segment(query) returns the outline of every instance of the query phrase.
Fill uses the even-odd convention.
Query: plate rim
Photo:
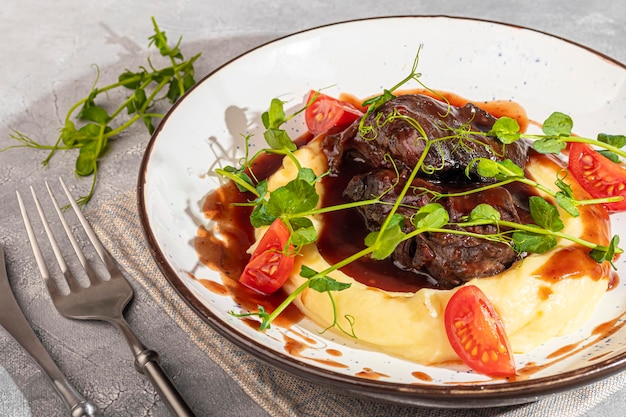
[[[536,400],[549,395],[574,389],[611,376],[626,369],[626,352],[585,367],[536,379],[501,383],[442,385],[415,384],[370,380],[315,367],[281,352],[269,348],[249,337],[236,331],[225,329],[224,321],[206,307],[190,290],[167,260],[150,225],[145,198],[146,177],[151,155],[163,126],[185,97],[206,80],[232,63],[253,52],[270,45],[297,35],[336,26],[371,21],[406,19],[422,20],[427,19],[445,19],[495,25],[508,28],[521,29],[548,37],[582,49],[626,71],[626,64],[610,56],[578,42],[544,31],[516,24],[481,18],[440,14],[418,14],[369,17],[346,20],[319,25],[277,37],[262,43],[226,61],[204,76],[170,108],[153,133],[144,151],[138,174],[136,195],[140,223],[151,255],[167,282],[200,319],[222,336],[256,358],[278,369],[309,381],[388,401],[413,405],[458,408],[474,408],[520,404]]]

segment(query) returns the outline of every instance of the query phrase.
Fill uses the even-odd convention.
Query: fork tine
[[[84,216],[78,205],[63,180],[59,177],[59,181],[76,215],[79,220],[96,251],[104,263],[105,260],[104,249],[99,241],[90,225]]]
[[[115,267],[111,257],[108,252],[103,246],[101,242],[86,219],[62,178],[58,179],[76,215],[84,229],[95,250],[98,254],[100,258],[105,264],[109,270]]]
[[[86,259],[64,215],[52,190],[46,181],[45,185],[56,212],[59,218],[67,236],[73,248],[75,253],[87,275],[91,284],[95,284],[97,279],[95,274]],[[74,199],[70,199],[72,203]]]
[[[32,224],[26,210],[21,196],[18,190],[16,192],[19,206],[32,250],[41,275],[46,285],[50,295],[53,299],[61,295],[61,294],[58,288],[51,278],[33,230]]]
[[[45,231],[58,263],[69,287],[71,291],[78,291],[81,287],[77,280],[73,277],[65,261],[61,250],[50,227],[49,223],[32,185],[30,188],[34,201]],[[64,218],[61,215],[61,221],[65,222]]]

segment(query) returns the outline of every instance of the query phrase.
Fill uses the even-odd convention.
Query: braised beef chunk
[[[402,95],[384,104],[375,112],[367,116],[364,125],[373,127],[364,137],[359,132],[359,120],[344,131],[326,138],[323,147],[328,158],[331,175],[337,175],[341,170],[342,159],[347,155],[351,158],[362,160],[372,168],[392,168],[392,163],[386,156],[393,158],[393,162],[400,171],[406,170],[410,171],[420,158],[425,148],[424,133],[429,140],[447,138],[436,142],[428,150],[423,166],[435,168],[428,176],[430,181],[467,182],[465,167],[474,159],[480,157],[496,160],[510,159],[519,166],[524,166],[526,158],[526,145],[519,141],[509,145],[504,145],[496,139],[468,134],[464,136],[454,135],[461,129],[485,132],[490,130],[496,119],[490,114],[471,104],[460,107],[449,106],[444,102],[422,95]],[[477,177],[472,180],[482,180]]]
[[[510,159],[521,167],[525,165],[527,148],[524,143],[504,145],[497,140],[469,134],[460,139],[454,132],[466,125],[473,131],[489,132],[496,118],[472,105],[453,107],[423,95],[405,95],[388,102],[365,120],[366,125],[371,123],[376,128],[365,137],[360,136],[357,122],[339,134],[327,137],[322,146],[328,158],[331,175],[343,172],[353,176],[343,191],[346,201],[359,201],[382,196],[382,202],[394,203],[398,198],[408,176],[424,150],[423,133],[430,139],[441,139],[428,152],[424,163],[437,168],[429,172],[422,172],[413,181],[398,210],[405,218],[404,230],[407,234],[415,229],[409,219],[421,207],[433,201],[433,193],[425,192],[425,189],[444,194],[483,187],[488,180],[474,175],[469,178],[465,175],[467,165],[478,156],[495,160]],[[427,274],[438,288],[452,288],[474,278],[494,275],[508,268],[520,256],[508,245],[498,241],[451,233],[423,233],[398,245],[392,256],[395,267],[421,275]],[[461,222],[478,204],[488,203],[497,210],[504,221],[525,222],[528,216],[524,206],[527,199],[502,186],[464,195],[436,199],[449,213],[450,223]],[[357,208],[369,231],[378,231],[391,209],[392,204],[370,204]],[[479,234],[493,234],[499,232],[493,225],[462,229]],[[447,225],[452,231],[457,226]]]
[[[494,275],[508,268],[518,257],[511,247],[503,243],[474,237],[448,233],[423,233],[410,240],[401,243],[392,255],[395,265],[400,269],[429,274],[440,288],[453,288],[473,278]],[[487,203],[497,210],[503,220],[520,222],[519,213],[522,209],[506,188],[499,187],[476,193],[459,196],[442,198],[437,201],[449,212],[450,222],[461,222],[478,204]],[[392,203],[397,200],[401,187],[393,184],[396,180],[396,174],[393,170],[379,169],[353,177],[344,191],[344,196],[353,201],[360,201],[384,194],[382,201]],[[445,189],[418,178],[412,183],[415,187],[404,198],[398,212],[408,219],[421,207],[432,201],[431,194],[425,193],[423,187],[441,193]],[[391,208],[392,204],[372,204],[358,208],[365,221],[367,228],[371,231],[379,230]],[[498,233],[495,226],[488,225],[463,229],[473,233],[486,234]],[[403,231],[407,233],[415,229],[407,219]]]

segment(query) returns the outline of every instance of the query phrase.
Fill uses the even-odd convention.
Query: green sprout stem
[[[272,321],[276,319],[302,292],[309,287],[313,279],[324,277],[333,272],[367,255],[374,251],[374,246],[368,247],[350,256],[309,278],[298,287],[290,294],[285,299],[277,308],[264,319],[261,325],[261,330],[267,329],[270,325]]]
[[[160,55],[168,59],[171,66],[159,69],[154,68],[149,60],[149,68],[140,67],[139,71],[134,73],[127,70],[118,77],[118,81],[102,87],[96,87],[100,77],[99,69],[96,65],[97,75],[88,95],[75,102],[66,113],[61,133],[53,145],[41,143],[16,130],[9,136],[20,143],[0,149],[0,152],[17,148],[29,148],[49,151],[42,163],[46,167],[57,151],[78,149],[80,154],[77,158],[75,171],[78,176],[94,175],[89,193],[77,199],[84,205],[93,197],[97,180],[97,166],[101,157],[105,155],[108,140],[117,136],[139,120],[143,121],[150,134],[154,132],[153,120],[162,118],[165,114],[146,111],[157,102],[166,99],[173,103],[195,82],[193,78],[193,64],[201,55],[197,54],[185,61],[179,49],[181,39],[172,48],[168,45],[165,33],[160,30],[154,18],[151,18],[155,34],[150,37],[150,45],[154,44],[159,49]],[[122,88],[130,89],[131,93],[116,107],[110,115],[103,108],[95,103],[96,99],[108,92]],[[128,110],[127,120],[118,121],[124,110]],[[84,124],[81,128],[71,121],[75,118]],[[159,96],[167,85],[170,89],[165,95]],[[151,92],[146,91],[152,86]]]

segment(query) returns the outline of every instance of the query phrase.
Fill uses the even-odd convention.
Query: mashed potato
[[[496,276],[471,280],[466,284],[479,286],[501,316],[514,353],[527,352],[550,339],[576,330],[589,318],[608,286],[610,271],[608,264],[599,265],[587,256],[588,250],[561,239],[557,247],[542,255],[533,254]],[[349,289],[333,293],[340,322],[344,328],[349,328],[345,315],[354,316],[354,331],[359,341],[375,349],[424,364],[431,364],[458,359],[448,342],[443,319],[447,302],[456,289],[448,290],[421,289],[415,293],[390,292],[366,286],[339,271],[330,274],[334,279],[352,284]],[[608,245],[610,229],[608,215],[602,207],[581,207],[581,217],[574,218],[566,214],[561,215],[565,225],[564,233],[588,239],[593,234],[593,241]],[[333,310],[328,294],[306,289],[295,302],[305,315],[325,328],[333,322]],[[319,271],[329,267],[314,245],[308,245],[298,259],[292,275],[284,288],[290,293],[305,280],[298,275],[301,263]],[[296,152],[299,161],[319,174],[327,170],[326,159],[316,140]],[[545,157],[531,161],[527,167],[528,174],[544,185],[553,184],[556,172],[561,166]],[[297,171],[291,161],[285,158],[283,167],[269,179],[269,190],[276,189],[295,177]],[[571,184],[576,196],[583,192],[577,184]],[[320,219],[314,219],[318,231]],[[258,230],[257,235],[263,234],[263,230]]]

